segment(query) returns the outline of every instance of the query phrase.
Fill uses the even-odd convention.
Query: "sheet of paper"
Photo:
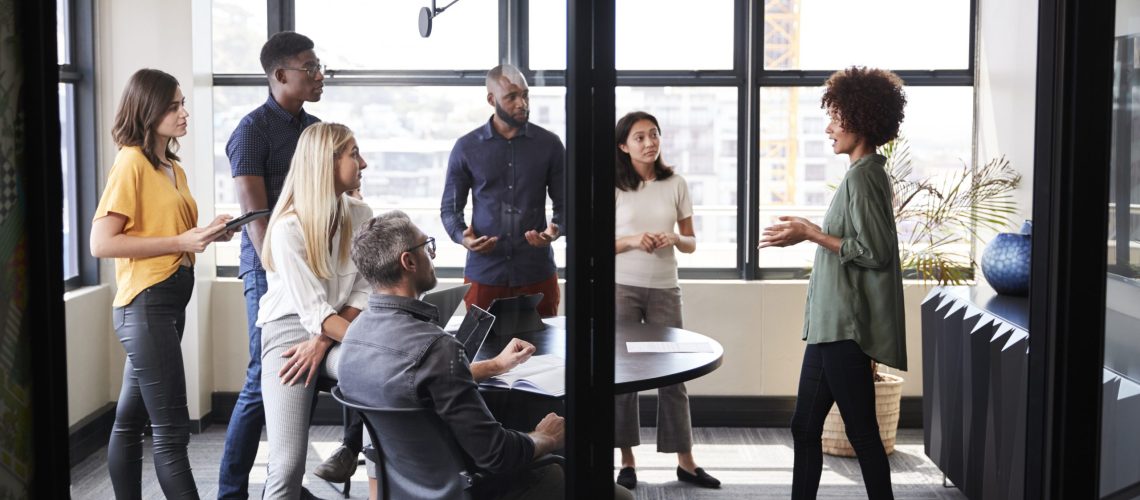
[[[627,342],[627,352],[632,353],[698,353],[705,352],[709,353],[714,352],[712,346],[707,342]]]

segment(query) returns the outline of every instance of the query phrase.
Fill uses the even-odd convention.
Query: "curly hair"
[[[876,148],[897,137],[900,125],[904,118],[904,110],[907,100],[903,87],[904,83],[895,73],[886,70],[853,66],[832,74],[825,83],[825,90],[821,99],[821,108],[825,109],[837,119],[844,130],[856,134],[867,141],[869,145]]]

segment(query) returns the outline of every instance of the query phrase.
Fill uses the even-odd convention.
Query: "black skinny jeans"
[[[876,418],[874,385],[870,359],[852,339],[820,344],[808,344],[803,361],[796,404],[791,426],[794,443],[794,461],[792,499],[816,499],[822,470],[822,449],[821,438],[825,419],[833,403],[837,404],[845,424],[847,436],[857,454],[869,500],[893,499],[889,463],[882,443]]]
[[[148,418],[151,422],[155,468],[165,498],[199,498],[187,454],[189,433],[185,375],[180,343],[185,323],[185,308],[193,291],[194,275],[192,268],[180,266],[179,270],[163,281],[144,290],[126,306],[113,308],[115,330],[127,354],[124,370],[122,390],[117,404],[115,421],[108,447],[108,466],[116,499],[141,499],[142,437]]]

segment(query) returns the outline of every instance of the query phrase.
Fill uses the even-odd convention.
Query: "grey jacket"
[[[369,298],[367,308],[350,324],[342,343],[338,384],[348,400],[376,408],[432,408],[451,429],[460,446],[479,468],[497,474],[521,469],[531,462],[534,454],[534,443],[527,434],[504,428],[490,413],[472,377],[467,357],[456,339],[431,322],[439,315],[435,306],[415,299],[374,293]]]

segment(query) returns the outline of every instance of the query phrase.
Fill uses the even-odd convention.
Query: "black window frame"
[[[616,70],[616,86],[623,87],[713,87],[737,89],[737,245],[735,266],[719,268],[679,268],[681,279],[717,279],[768,280],[806,279],[809,268],[760,267],[759,253],[760,161],[759,135],[760,117],[759,94],[762,87],[819,87],[835,70],[780,70],[764,68],[764,2],[733,0],[733,68],[721,70]],[[498,0],[499,26],[499,60],[513,62],[529,80],[550,87],[566,87],[566,70],[532,70],[529,66],[529,0]],[[344,70],[332,68],[326,86],[483,86],[486,68],[446,70]],[[974,87],[977,0],[969,0],[968,66],[962,69],[894,70],[910,87]],[[267,0],[267,35],[295,27],[295,0]],[[213,86],[264,86],[264,75],[214,73]],[[462,268],[441,266],[437,271],[441,277],[462,277]],[[218,276],[237,276],[237,266],[218,266]],[[971,244],[971,259],[976,251]],[[566,274],[560,267],[559,276]]]
[[[91,219],[94,214],[98,197],[97,180],[96,132],[94,58],[94,0],[63,0],[67,10],[69,34],[67,41],[69,60],[66,64],[59,64],[59,83],[73,85],[73,115],[70,122],[75,141],[74,161],[63,179],[72,189],[69,212],[63,216],[69,219],[77,254],[77,270],[73,276],[64,276],[64,290],[69,291],[98,283],[99,261],[91,255],[88,237],[91,229]]]

